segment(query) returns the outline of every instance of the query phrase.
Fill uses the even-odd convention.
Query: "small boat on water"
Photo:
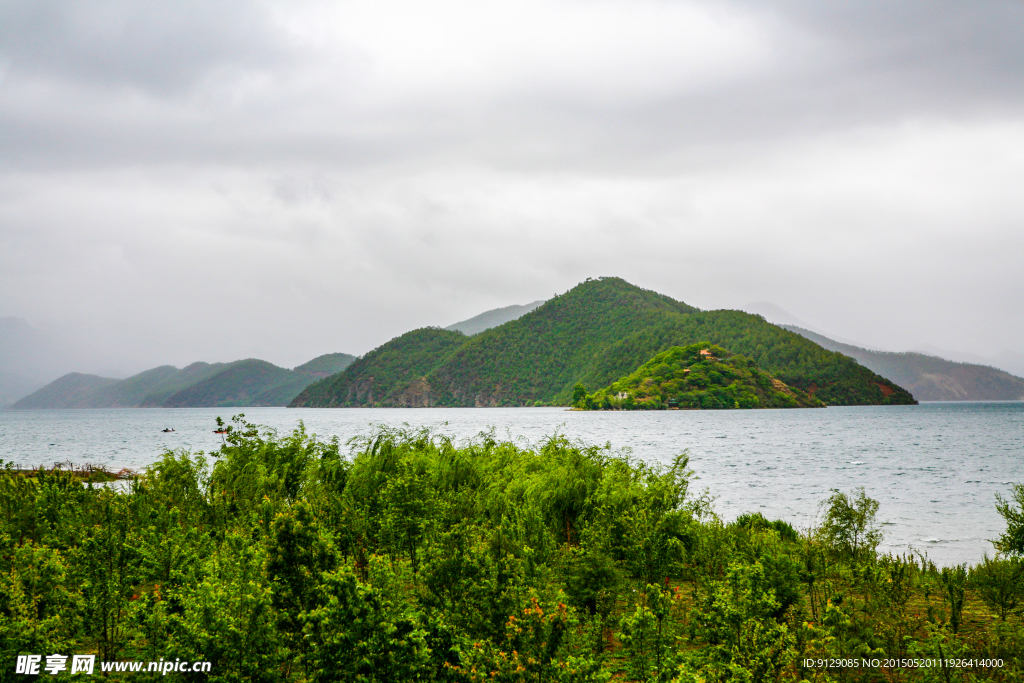
[[[217,430],[213,430],[213,433],[218,434],[224,434],[228,433],[228,429],[219,429]]]
[[[172,428],[166,428],[162,430],[162,432],[167,433],[171,432],[175,432],[176,430]]]

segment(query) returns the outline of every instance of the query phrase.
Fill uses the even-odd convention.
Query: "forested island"
[[[581,383],[574,388],[573,407],[583,410],[639,410],[826,407],[824,403],[797,389],[793,389],[761,370],[749,359],[708,343],[700,343],[682,347],[673,347],[660,353],[629,375],[592,394],[587,394]]]
[[[183,680],[229,682],[607,682],[930,681],[1020,680],[1024,673],[1024,564],[1024,486],[1017,485],[1013,499],[994,501],[1008,526],[996,543],[1000,555],[969,566],[937,568],[924,557],[879,555],[878,504],[862,491],[824,493],[815,527],[803,530],[753,512],[726,523],[715,514],[708,495],[696,492],[685,454],[665,466],[652,466],[611,450],[552,437],[533,448],[485,434],[461,444],[428,432],[381,429],[344,447],[297,431],[281,436],[237,418],[225,430],[224,447],[207,455],[170,451],[121,492],[61,470],[0,471],[0,655],[8,678],[18,654],[93,653],[99,661],[209,661],[209,673],[175,672]]]
[[[293,407],[379,407],[571,405],[576,383],[591,391],[611,384],[666,349],[705,341],[744,356],[789,387],[828,405],[888,405],[916,403],[912,395],[895,383],[867,369],[848,356],[826,350],[809,339],[769,323],[759,316],[731,310],[703,311],[656,292],[642,289],[617,278],[600,278],[587,281],[511,321],[468,337],[457,331],[432,328],[413,330],[360,357],[342,372],[308,386],[289,404]]]

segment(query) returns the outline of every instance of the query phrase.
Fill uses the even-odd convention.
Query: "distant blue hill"
[[[343,370],[355,360],[354,355],[334,353],[321,356],[290,370],[256,359],[214,364],[198,362],[181,369],[171,366],[160,366],[121,380],[78,373],[69,373],[14,403],[11,409],[65,409],[88,408],[285,406],[311,383]]]

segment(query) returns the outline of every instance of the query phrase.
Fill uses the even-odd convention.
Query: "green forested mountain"
[[[294,371],[302,374],[321,378],[330,376],[339,372],[356,360],[353,355],[342,353],[332,353],[319,356],[301,365],[295,367]]]
[[[270,390],[295,382],[296,378],[294,372],[257,359],[247,359],[229,364],[226,368],[172,395],[163,403],[163,407],[201,407],[255,405],[269,405],[258,402],[258,398]],[[309,376],[297,378],[309,382]],[[296,391],[300,391],[303,387],[299,386]]]
[[[323,355],[294,368],[285,382],[265,388],[261,393],[256,394],[252,401],[251,405],[258,406],[285,406],[305,388],[315,381],[334,375],[343,370],[355,360],[354,356],[342,353],[332,353]]]
[[[575,408],[590,410],[620,410],[707,409],[826,407],[824,403],[800,390],[790,387],[758,368],[756,364],[743,356],[734,354],[719,346],[705,343],[700,343],[682,347],[673,347],[658,354],[631,374],[592,394],[584,394],[581,384],[573,394]]]
[[[811,340],[825,348],[850,356],[869,369],[893,380],[910,390],[917,399],[923,401],[1024,400],[1024,379],[990,366],[950,361],[942,358],[915,352],[902,353],[875,351],[835,341],[821,335],[799,327],[786,325],[786,328]]]
[[[698,310],[669,297],[636,287],[616,278],[605,278],[586,282],[520,318],[472,337],[434,369],[426,378],[437,404],[470,406],[521,405],[538,401],[567,403],[573,386],[593,364],[595,354],[634,332]],[[653,352],[630,363],[629,371],[651,357]],[[626,373],[618,372],[609,381]]]
[[[232,363],[215,363],[195,362],[180,370],[171,366],[165,366],[175,371],[157,385],[150,388],[148,392],[135,404],[131,404],[127,407],[135,405],[142,407],[163,407],[165,402],[172,396],[220,372],[229,367]],[[136,375],[123,381],[127,384],[140,375]]]
[[[328,354],[312,360],[290,371],[256,359],[214,364],[198,362],[181,369],[170,366],[161,366],[121,380],[71,372],[12,405],[13,409],[66,408],[185,407],[223,406],[284,406],[311,382],[342,370],[356,358],[347,354]]]
[[[702,311],[657,293],[639,288],[615,277],[589,280],[517,319],[468,338],[441,330],[420,330],[388,343],[346,369],[342,374],[310,387],[295,399],[292,406],[403,405],[489,406],[546,403],[569,405],[574,384],[581,381],[590,390],[609,385],[665,349],[706,340],[747,357],[786,384],[834,405],[914,403],[913,397],[902,388],[843,355],[829,351],[803,337],[766,322],[763,318],[736,311]],[[423,344],[428,337],[439,343]]]
[[[153,400],[157,396],[165,397],[186,386],[189,381],[195,381],[195,376],[200,373],[205,375],[213,372],[223,364],[213,365],[202,363],[200,368],[194,368],[187,373],[173,366],[165,365],[140,373],[108,386],[89,397],[88,401],[91,407],[132,407],[141,405],[144,401]]]
[[[419,380],[436,366],[438,362],[465,342],[466,336],[460,332],[431,328],[422,328],[407,333],[388,342],[355,361],[345,371],[309,386],[292,401],[290,407],[328,407],[389,405],[400,406],[417,406],[425,403],[416,399]]]
[[[591,372],[583,376],[585,386],[602,386],[629,372],[645,359],[670,346],[684,345],[703,338],[752,359],[762,368],[788,385],[803,390],[830,405],[909,404],[915,402],[912,395],[896,383],[871,371],[845,355],[829,351],[801,336],[767,322],[761,317],[739,311],[720,310],[699,312],[686,316],[679,316],[660,325],[645,328],[604,350]],[[563,389],[561,396],[567,395],[569,389]]]

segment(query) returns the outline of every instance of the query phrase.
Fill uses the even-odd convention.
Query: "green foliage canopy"
[[[630,374],[591,394],[574,395],[574,406],[580,409],[625,409],[629,410],[824,407],[824,403],[798,389],[794,390],[762,371],[745,357],[733,354],[719,346],[703,342],[683,347],[673,347],[658,354]]]
[[[1003,667],[973,668],[974,679],[1018,680],[1024,672],[1024,627],[1019,618],[1022,573],[1016,557],[999,558],[971,567],[937,568],[925,561],[876,554],[878,504],[861,491],[833,493],[824,504],[823,526],[799,534],[790,524],[752,512],[726,525],[712,513],[706,495],[695,495],[685,453],[660,466],[554,435],[533,447],[497,439],[492,432],[458,444],[428,431],[381,428],[348,444],[317,439],[301,428],[283,436],[248,423],[240,415],[228,429],[223,447],[212,454],[168,453],[121,492],[59,471],[0,472],[0,657],[43,652],[96,653],[101,660],[173,657],[213,662],[209,675],[181,674],[185,680],[284,682],[365,681],[647,682],[838,680],[946,680],[943,670],[828,669],[806,666],[809,659],[970,656],[1003,659]]]

